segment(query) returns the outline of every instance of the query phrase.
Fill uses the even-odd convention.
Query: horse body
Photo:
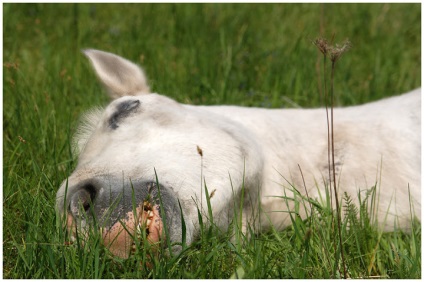
[[[417,217],[420,213],[420,152],[421,148],[420,129],[420,89],[406,94],[359,106],[334,109],[335,158],[337,183],[340,190],[339,195],[344,192],[356,199],[357,192],[369,189],[375,185],[379,188],[379,216],[383,230],[393,230],[396,222],[398,228],[408,229],[411,216],[410,201],[411,197]],[[213,106],[201,108],[225,117],[245,128],[261,143],[261,151],[256,155],[262,157],[261,205],[267,216],[261,220],[263,228],[273,226],[283,228],[290,224],[289,215],[275,212],[291,210],[292,206],[287,206],[279,196],[284,196],[285,189],[294,186],[305,195],[307,188],[309,197],[322,199],[325,194],[325,187],[329,184],[328,165],[328,147],[326,113],[324,109],[278,109],[274,110],[255,108],[247,108],[228,106]]]
[[[79,160],[75,170],[62,185],[57,194],[57,209],[59,214],[66,215],[68,228],[73,232],[95,224],[100,227],[112,253],[127,258],[138,226],[147,222],[151,240],[159,237],[157,233],[164,227],[171,241],[182,242],[182,216],[186,225],[187,243],[195,239],[199,229],[198,212],[208,217],[206,191],[208,191],[215,223],[223,229],[227,229],[236,211],[243,200],[243,225],[253,224],[257,230],[265,230],[273,226],[280,229],[290,224],[289,212],[295,205],[283,199],[292,195],[291,187],[312,198],[323,198],[329,181],[327,127],[325,109],[285,109],[275,110],[229,106],[195,106],[181,104],[167,97],[150,92],[143,71],[131,62],[112,54],[88,49],[85,53],[91,61],[100,79],[114,100],[105,108],[92,111],[85,118],[75,138]],[[407,94],[360,106],[335,109],[335,161],[339,195],[345,192],[354,197],[361,190],[368,189],[377,184],[380,190],[378,216],[381,229],[391,230],[396,226],[407,230],[411,217],[410,200],[416,216],[420,217],[420,89]],[[137,217],[150,219],[144,222]],[[300,210],[302,217],[306,211]],[[121,235],[129,232],[131,236]]]

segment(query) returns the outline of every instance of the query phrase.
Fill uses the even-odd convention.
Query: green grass
[[[336,105],[357,104],[404,92],[420,86],[421,70],[421,4],[172,4],[121,4],[3,4],[3,277],[8,278],[194,278],[325,278],[338,277],[338,254],[331,210],[323,204],[316,204],[311,219],[303,221],[293,216],[293,226],[282,232],[273,232],[245,237],[237,231],[237,225],[232,229],[237,235],[230,241],[230,234],[205,225],[200,239],[177,256],[160,255],[153,263],[157,266],[150,270],[141,263],[147,255],[144,250],[127,261],[110,257],[95,235],[86,246],[64,245],[66,238],[55,215],[55,194],[60,184],[72,171],[77,162],[71,153],[71,138],[81,113],[93,106],[105,105],[108,101],[80,49],[95,48],[117,53],[145,67],[153,91],[167,95],[181,102],[195,104],[232,104],[267,107],[313,107],[324,106],[318,90],[322,57],[311,41],[321,35],[330,39],[334,33],[336,43],[348,38],[354,47],[338,62],[335,83]],[[378,233],[367,221],[362,208],[349,205],[349,196],[345,196],[342,206],[348,211],[342,223],[348,273],[352,277],[421,278],[421,224],[414,222],[412,233]],[[298,205],[310,204],[297,197]]]

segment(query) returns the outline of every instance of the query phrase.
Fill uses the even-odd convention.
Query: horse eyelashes
[[[135,111],[140,106],[141,102],[138,100],[133,100],[129,101],[124,101],[117,105],[116,110],[109,119],[108,122],[109,127],[114,130],[118,128],[121,121]]]

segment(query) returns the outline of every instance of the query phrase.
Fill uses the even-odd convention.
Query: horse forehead
[[[153,133],[159,130],[162,137],[172,134],[178,131],[178,136],[182,133],[188,138],[193,137],[193,131],[203,131],[217,127],[219,114],[213,113],[214,118],[210,117],[212,113],[208,111],[203,107],[192,106],[181,104],[167,97],[156,94],[144,94],[136,96],[127,96],[121,97],[111,102],[104,110],[101,119],[98,110],[89,116],[80,127],[79,133],[84,133],[76,136],[77,143],[82,147],[91,139],[94,146],[89,147],[95,151],[104,145],[116,147],[118,144],[110,144],[117,140],[124,141],[127,144],[136,141],[137,143],[150,142],[148,136],[152,134],[156,135],[160,133]],[[136,115],[136,118],[126,118],[126,112],[132,115]],[[105,127],[94,125],[100,123],[99,118]],[[123,115],[119,114],[123,111]]]

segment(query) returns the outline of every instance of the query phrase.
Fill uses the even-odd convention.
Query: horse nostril
[[[89,211],[92,204],[96,195],[96,192],[95,187],[89,184],[84,186],[79,189],[71,196],[70,201],[69,207],[70,211],[74,216],[78,216],[81,210],[82,211],[87,212]]]

